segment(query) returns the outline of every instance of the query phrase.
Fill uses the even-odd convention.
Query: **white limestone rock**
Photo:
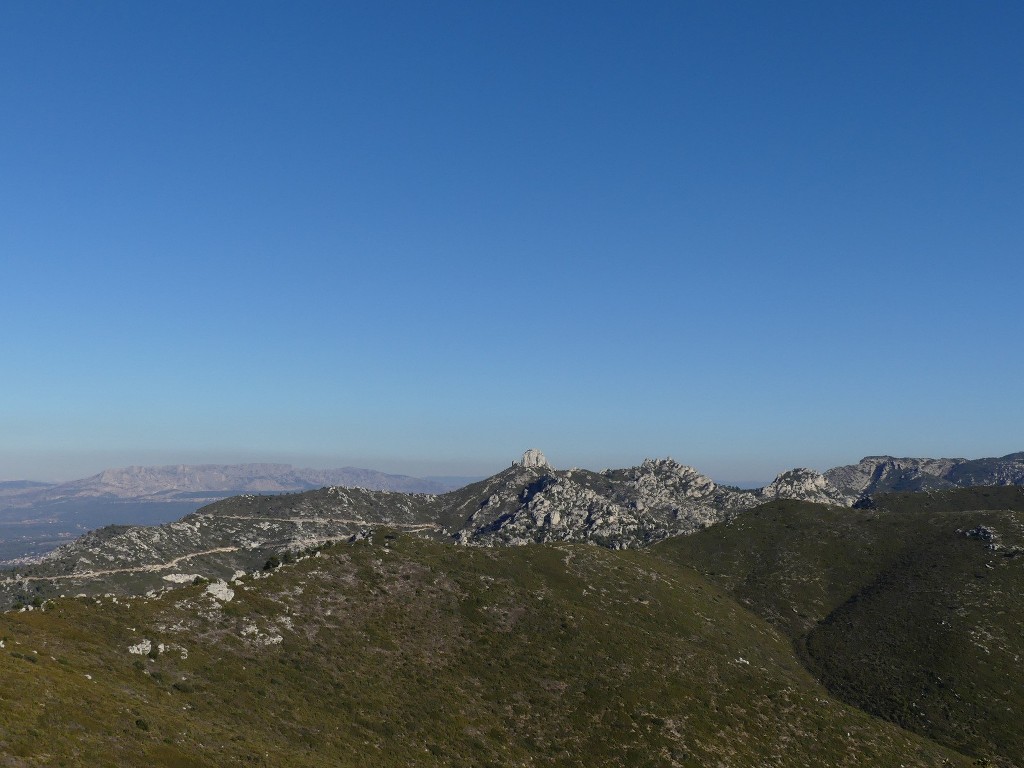
[[[144,639],[139,643],[128,647],[128,653],[136,655],[148,655],[151,651],[153,646],[151,641],[148,639]]]
[[[191,584],[198,578],[202,578],[200,574],[171,573],[163,576],[162,579],[175,584]]]
[[[537,449],[531,448],[524,452],[521,462],[521,465],[526,468],[531,468],[550,469],[551,467],[543,453]]]
[[[760,494],[764,499],[792,499],[824,504],[851,506],[857,497],[845,494],[831,484],[822,473],[806,468],[795,468],[778,475],[773,482],[761,489]]]
[[[224,602],[228,602],[232,600],[234,596],[234,592],[225,581],[218,581],[208,585],[205,592],[218,600]]]
[[[755,493],[739,493],[718,486],[709,478],[670,459],[646,460],[640,467],[595,473],[584,470],[559,471],[549,468],[544,476],[516,473],[517,465],[502,475],[507,487],[498,491],[500,504],[482,494],[476,497],[478,506],[467,518],[469,531],[463,530],[459,536],[460,543],[485,546],[562,541],[587,541],[607,546],[632,547],[644,546],[669,536],[692,532],[760,503]]]

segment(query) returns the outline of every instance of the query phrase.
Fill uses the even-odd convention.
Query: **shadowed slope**
[[[1024,707],[1024,674],[1019,663],[1024,651],[1024,491],[1006,487],[953,490],[929,494],[878,496],[874,510],[844,510],[790,502],[767,504],[726,525],[660,544],[655,551],[673,561],[689,563],[788,634],[807,665],[833,692],[862,708],[967,753],[1011,765],[1024,764],[1024,740],[1019,724]]]

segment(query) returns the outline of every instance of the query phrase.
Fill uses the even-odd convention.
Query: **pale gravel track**
[[[439,530],[441,526],[431,523],[383,523],[379,521],[371,521],[355,519],[324,518],[316,517],[255,517],[240,515],[217,515],[217,519],[231,519],[255,521],[289,522],[346,524],[370,527],[393,527],[411,531],[426,530]]]
[[[133,567],[102,570],[83,571],[71,574],[48,576],[25,576],[18,579],[8,578],[2,583],[15,583],[19,582],[72,580],[102,576],[129,573],[156,572],[174,567],[179,563],[189,559],[206,555],[238,551],[241,547],[233,546],[231,547],[221,547],[182,555],[166,562]]]
[[[125,568],[83,571],[70,574],[47,576],[24,576],[19,579],[8,578],[0,583],[10,584],[20,582],[26,584],[33,581],[53,581],[86,579],[110,575],[153,572],[157,572],[175,567],[181,562],[194,558],[213,554],[235,552],[239,550],[239,546],[229,546],[184,554],[165,562]],[[296,518],[254,517],[238,515],[218,515],[219,518],[259,521],[302,523],[320,523],[357,525],[370,527],[381,524],[357,519],[317,518]],[[391,523],[390,526],[412,532],[428,530],[438,530],[440,526],[433,524],[413,524]]]

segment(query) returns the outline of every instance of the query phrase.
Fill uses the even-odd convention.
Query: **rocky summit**
[[[641,547],[671,535],[692,532],[760,503],[758,494],[723,488],[693,468],[670,459],[648,460],[633,468],[595,472],[579,469],[562,470],[518,464],[483,483],[441,497],[443,505],[459,499],[456,508],[469,513],[455,537],[462,543],[484,545],[519,545],[537,542],[564,541],[589,541],[614,548]],[[474,498],[464,500],[468,491]]]
[[[997,458],[968,459],[958,458],[897,458],[890,456],[871,456],[863,458],[858,464],[838,467],[825,471],[824,476],[829,484],[847,497],[865,498],[878,493],[919,491],[985,485],[1024,485],[1024,451]]]
[[[859,496],[844,491],[831,484],[823,474],[814,470],[805,468],[797,468],[780,474],[769,484],[758,492],[763,499],[793,499],[818,503],[845,506],[852,506]]]
[[[524,452],[520,464],[525,467],[544,468],[550,468],[548,462],[544,454],[540,450],[531,448]]]

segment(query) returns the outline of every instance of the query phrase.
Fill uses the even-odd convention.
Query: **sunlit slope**
[[[6,646],[0,651],[0,765],[264,765],[268,766],[547,765],[693,766],[966,765],[962,757],[830,698],[796,660],[789,640],[692,571],[641,552],[615,552],[583,544],[505,549],[458,548],[409,536],[378,532],[371,542],[337,545],[265,577],[222,586],[196,585],[149,600],[59,598],[49,610],[4,614],[0,623]]]
[[[875,509],[847,510],[790,502],[769,504],[722,526],[660,544],[655,552],[675,562],[689,563],[790,636],[806,664],[834,693],[862,708],[971,755],[1005,764],[1024,765],[1024,673],[1021,668],[1024,644],[1024,491],[1014,487],[968,489],[877,497]]]

